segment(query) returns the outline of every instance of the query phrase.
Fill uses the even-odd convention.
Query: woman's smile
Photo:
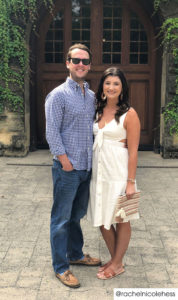
[[[120,77],[114,76],[108,76],[105,80],[103,86],[103,92],[106,96],[108,98],[112,98],[114,97],[118,99],[119,95],[121,94],[122,88],[122,84],[120,79],[118,78]]]

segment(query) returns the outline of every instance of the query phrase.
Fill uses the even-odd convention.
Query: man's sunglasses
[[[72,63],[77,65],[77,64],[81,63],[79,62],[81,61],[83,65],[89,65],[90,63],[90,59],[86,59],[74,58],[69,58],[69,61],[72,60]]]

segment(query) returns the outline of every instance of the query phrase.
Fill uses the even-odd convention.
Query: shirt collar
[[[78,83],[69,77],[67,77],[66,82],[68,85],[74,89],[78,89],[80,86]],[[88,89],[89,87],[89,85],[85,80],[83,84],[84,85],[84,89]]]

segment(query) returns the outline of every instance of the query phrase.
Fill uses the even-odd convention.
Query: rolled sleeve
[[[59,155],[65,154],[65,148],[63,144],[60,132],[61,132],[61,124],[63,119],[64,109],[63,97],[58,94],[52,92],[47,96],[45,104],[46,125],[46,138],[50,148],[51,153],[56,156]]]

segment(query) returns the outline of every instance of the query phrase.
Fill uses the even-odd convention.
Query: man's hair
[[[77,43],[73,45],[69,48],[66,58],[66,60],[69,60],[71,57],[71,52],[75,49],[80,49],[85,51],[89,54],[89,58],[91,62],[92,56],[92,54],[89,48],[85,45],[80,43]]]

